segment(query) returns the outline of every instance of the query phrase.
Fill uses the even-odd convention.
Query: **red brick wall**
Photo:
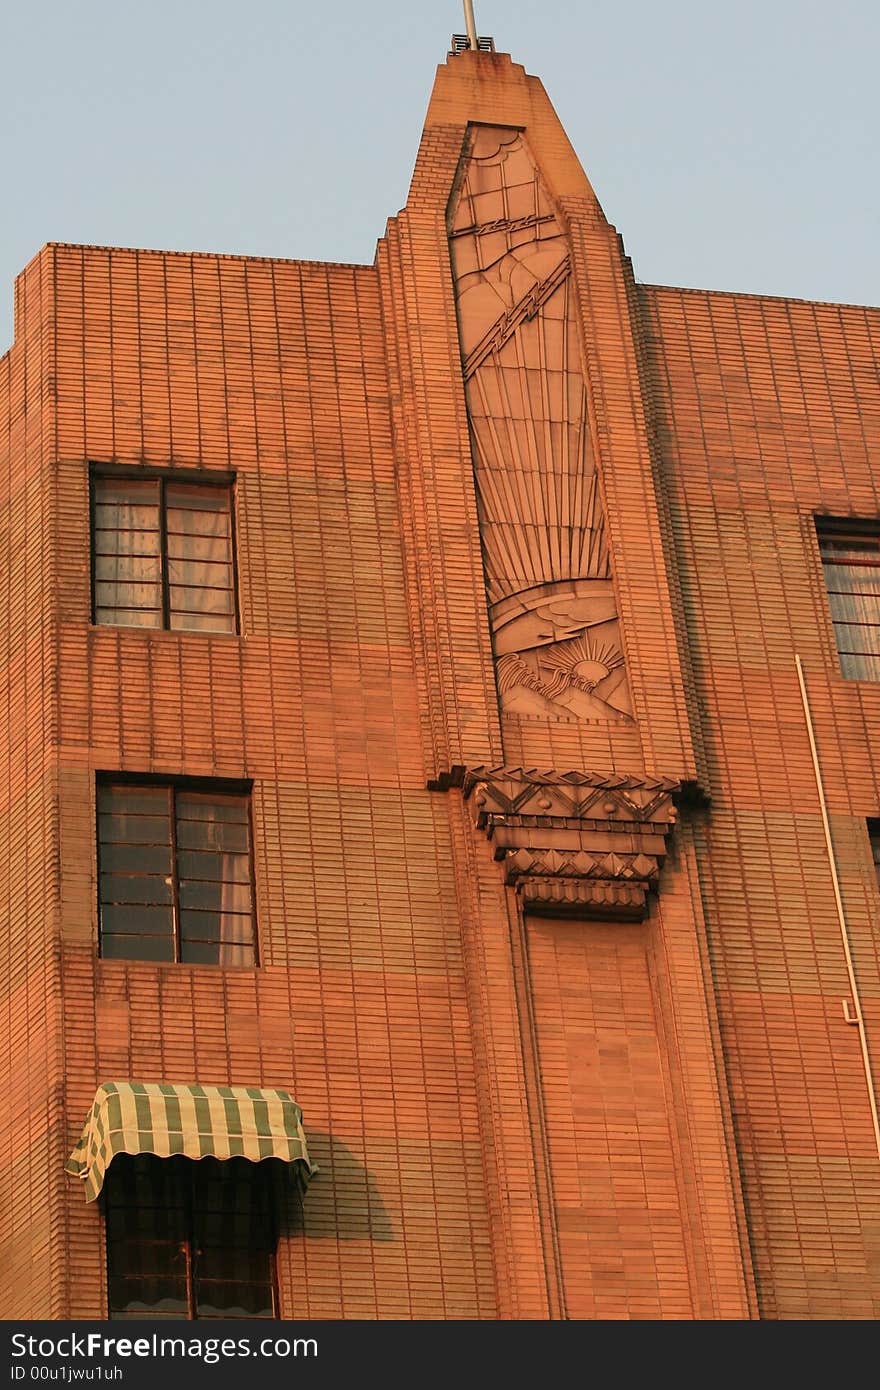
[[[333,1317],[491,1317],[495,1310],[468,1018],[442,805],[429,795],[417,732],[419,712],[404,597],[382,331],[375,276],[371,270],[57,247],[44,254],[57,279],[55,304],[64,328],[57,365],[58,437],[52,465],[57,487],[59,629],[61,668],[47,707],[60,733],[38,751],[59,778],[61,871],[47,858],[41,874],[61,905],[64,998],[65,1124],[51,1127],[58,1155],[39,1172],[64,1198],[72,1234],[57,1253],[77,1276],[58,1288],[55,1313],[95,1317],[104,1307],[101,1217],[69,1179],[57,1180],[64,1147],[72,1145],[98,1081],[110,1078],[225,1081],[289,1087],[301,1102],[321,1175],[306,1200],[304,1229],[286,1238],[281,1259],[284,1314]],[[254,781],[255,871],[262,966],[258,971],[97,961],[94,780],[100,769],[250,778]],[[235,470],[242,636],[229,638],[89,628],[89,461]],[[60,1050],[60,1031],[40,1003],[27,1019],[34,1042]],[[37,1311],[31,1294],[18,1311]]]
[[[880,1071],[880,988],[877,887],[864,820],[880,810],[880,686],[840,677],[812,514],[879,516],[880,409],[876,381],[880,311],[840,306],[646,287],[640,291],[657,442],[674,522],[675,545],[706,739],[713,803],[698,853],[763,1317],[870,1318],[880,1313],[880,1173],[856,1028],[846,1025],[841,1007],[849,989],[794,660],[798,651],[805,667],[841,882],[875,1075]]]

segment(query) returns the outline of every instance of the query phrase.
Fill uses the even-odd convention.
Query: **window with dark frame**
[[[842,675],[850,679],[880,680],[880,520],[866,521],[816,517],[816,527]]]
[[[150,784],[108,780],[99,782],[97,790],[100,950],[102,957],[245,966],[257,964],[252,874],[249,794],[182,784]]]
[[[270,1318],[277,1316],[275,1249],[277,1243],[275,1177],[270,1163],[254,1163],[244,1158],[191,1160],[180,1156],[163,1158],[147,1155],[118,1155],[109,1167],[104,1188],[108,1285],[108,1311],[110,1320],[161,1319]]]
[[[182,482],[172,477],[130,477],[96,473],[92,479],[93,559],[93,617],[96,624],[233,634],[237,630],[234,574],[232,494],[230,484]]]
[[[877,877],[878,889],[880,891],[880,819],[868,819],[867,824],[875,872]]]

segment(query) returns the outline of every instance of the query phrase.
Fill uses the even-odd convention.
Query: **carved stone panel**
[[[451,220],[450,238],[486,580],[500,700],[503,710],[554,717],[623,721],[632,716],[589,424],[569,255],[564,234],[520,131],[476,126]]]

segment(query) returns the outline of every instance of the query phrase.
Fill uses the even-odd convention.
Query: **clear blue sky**
[[[47,240],[369,262],[386,218],[403,204],[436,62],[444,60],[450,34],[463,28],[461,0],[339,0],[307,5],[294,0],[151,0],[150,4],[7,0],[3,21],[3,115],[0,138],[5,195],[0,232],[0,352],[11,342],[12,278]],[[748,0],[723,5],[707,0],[578,0],[476,0],[478,28],[544,82],[609,218],[622,233],[640,280],[872,304],[880,303],[880,184],[877,151],[880,8],[875,0]]]

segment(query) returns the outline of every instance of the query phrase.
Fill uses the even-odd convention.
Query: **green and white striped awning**
[[[105,1082],[98,1089],[78,1143],[65,1166],[67,1172],[83,1180],[87,1203],[99,1195],[107,1169],[117,1153],[154,1155],[162,1158],[177,1155],[198,1159],[209,1156],[224,1160],[239,1156],[257,1162],[271,1157],[295,1166],[295,1174],[304,1187],[316,1170],[308,1155],[300,1108],[286,1091],[251,1087]]]

